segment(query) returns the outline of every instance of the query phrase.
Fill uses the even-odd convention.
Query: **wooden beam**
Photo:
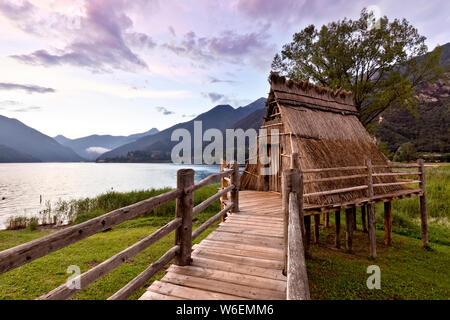
[[[346,250],[349,252],[353,252],[353,208],[350,208],[345,210],[346,220]]]
[[[370,201],[367,206],[368,222],[369,246],[370,252],[370,256],[375,259],[377,255],[376,250],[376,233],[375,210],[375,204],[371,201],[374,195],[373,190],[373,169],[372,164],[370,159],[367,160],[368,180],[368,197]]]
[[[231,180],[232,186],[234,186],[230,193],[230,199],[233,205],[232,210],[231,208],[232,213],[235,213],[239,212],[239,186],[240,184],[239,179],[240,179],[239,174],[239,166],[236,160],[232,164],[232,168],[233,172],[231,176]]]
[[[319,236],[320,228],[320,214],[316,214],[315,216],[314,214],[314,242],[315,244],[319,244],[319,240],[320,234]]]
[[[175,258],[175,264],[182,266],[191,264],[192,231],[193,201],[193,192],[186,193],[185,192],[176,200],[176,218],[182,218],[182,225],[175,231],[175,245],[180,247],[180,252]],[[190,169],[180,169],[177,173],[177,188],[183,190],[184,190],[190,187],[194,184],[194,170]]]
[[[233,185],[226,187],[222,190],[219,190],[218,192],[195,207],[193,209],[193,217],[194,217],[198,214],[206,209],[213,204],[213,203],[221,198],[230,191],[234,189],[236,187]]]
[[[353,207],[352,218],[353,218],[352,227],[353,225],[353,230],[356,231],[357,229],[357,220],[356,211],[356,207],[357,206]]]
[[[232,210],[233,206],[233,204],[231,203],[214,216],[210,218],[193,232],[192,235],[192,240],[194,240],[202,233],[207,229],[213,224],[224,216],[228,211]]]
[[[368,231],[367,227],[366,210],[366,206],[364,205],[362,206],[361,207],[361,218],[362,222],[363,232],[367,233]]]
[[[418,163],[419,167],[419,171],[421,172],[420,178],[420,182],[419,186],[422,191],[422,195],[420,197],[420,209],[421,221],[422,235],[422,239],[423,247],[429,247],[428,230],[427,212],[426,203],[426,184],[425,175],[424,160],[419,158]]]
[[[354,191],[362,190],[367,189],[367,186],[365,185],[361,186],[358,186],[346,188],[331,190],[319,192],[316,192],[302,195],[305,197],[320,196],[332,194],[343,193]]]
[[[335,214],[335,226],[336,230],[335,237],[335,247],[339,249],[340,247],[340,211],[336,211]]]
[[[330,219],[329,219],[330,217],[329,212],[325,212],[325,227],[328,228],[330,227]]]
[[[392,244],[392,217],[391,202],[384,202],[384,242],[386,246],[391,246]]]

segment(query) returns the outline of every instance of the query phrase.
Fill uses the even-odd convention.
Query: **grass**
[[[313,245],[311,251],[312,257],[307,262],[312,299],[448,299],[450,295],[450,228],[449,224],[450,166],[442,166],[437,168],[427,168],[427,203],[430,220],[429,225],[431,249],[427,250],[421,247],[420,232],[419,205],[416,198],[397,201],[393,203],[393,247],[385,247],[383,243],[383,205],[377,205],[377,245],[378,257],[375,261],[368,258],[367,234],[357,231],[354,240],[354,254],[349,254],[333,248],[333,230],[322,228],[319,245]],[[77,265],[84,272],[155,231],[174,217],[174,202],[135,219],[125,222],[108,232],[100,233],[0,276],[0,299],[33,299],[50,291],[66,281],[69,276],[66,271],[70,265]],[[171,234],[77,294],[72,299],[106,299],[136,276],[173,246],[173,234]],[[167,190],[151,190],[126,194],[110,193],[94,199],[84,199],[74,203],[77,211],[76,224],[109,211],[166,191]],[[46,235],[47,233],[29,229],[15,231],[0,231],[0,251]],[[369,265],[378,265],[381,269],[381,290],[369,290],[366,286],[367,275],[366,270]],[[219,211],[219,201],[195,218],[194,227],[198,226]],[[216,192],[218,185],[212,185],[197,191],[195,195],[196,205]],[[163,271],[148,281],[148,285],[164,275]],[[197,243],[213,230],[214,226],[204,233],[196,242]],[[133,295],[132,299],[138,298],[145,290],[141,289]],[[361,230],[360,215],[358,215],[359,230]]]

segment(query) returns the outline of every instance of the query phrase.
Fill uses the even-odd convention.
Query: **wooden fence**
[[[177,174],[177,188],[168,192],[129,206],[118,209],[80,224],[68,227],[52,234],[0,252],[0,274],[21,266],[95,234],[104,231],[125,221],[136,218],[143,214],[169,202],[176,200],[175,218],[157,231],[84,273],[44,295],[38,298],[44,300],[58,300],[67,299],[97,280],[172,232],[175,232],[175,244],[163,256],[107,300],[122,300],[128,298],[139,289],[144,286],[151,277],[162,270],[164,266],[174,259],[176,264],[181,266],[191,264],[191,255],[192,241],[213,224],[230,212],[235,212],[239,210],[238,200],[239,174],[239,168],[237,164],[232,164],[230,168],[225,168],[222,172],[211,175],[194,185],[194,169],[180,169]],[[194,231],[192,231],[192,221],[193,217],[204,210],[229,192],[230,200],[222,210],[208,220]],[[194,191],[225,178],[229,180],[229,186],[221,189],[216,194],[194,207]],[[80,284],[77,289],[74,284]]]

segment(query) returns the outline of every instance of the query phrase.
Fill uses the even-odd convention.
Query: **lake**
[[[180,165],[161,163],[156,164],[112,163],[9,163],[0,165],[0,229],[4,229],[7,219],[12,216],[35,216],[44,209],[47,201],[54,203],[60,199],[69,200],[95,196],[110,191],[124,192],[167,187],[175,187],[177,170],[184,168],[191,168],[195,170],[195,178],[196,182],[213,173],[220,171],[220,166],[192,165]]]

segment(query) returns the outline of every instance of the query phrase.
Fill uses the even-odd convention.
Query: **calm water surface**
[[[0,229],[4,227],[8,217],[17,215],[36,216],[45,206],[46,201],[54,203],[60,199],[67,200],[89,197],[93,197],[111,190],[122,192],[155,188],[176,187],[176,172],[182,168],[191,168],[195,170],[195,178],[196,182],[209,175],[219,171],[219,166],[183,166],[171,164],[112,164],[82,163],[41,163],[15,164],[0,164]]]

